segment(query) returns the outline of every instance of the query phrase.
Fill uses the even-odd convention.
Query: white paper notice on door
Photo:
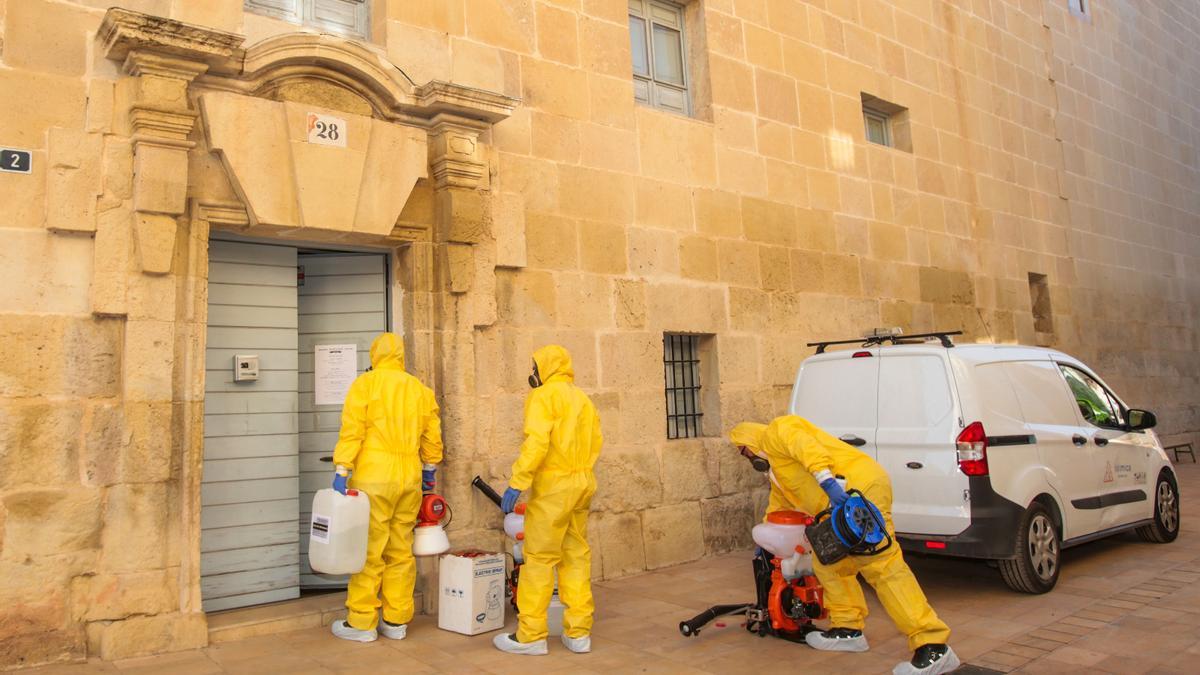
[[[357,376],[357,357],[355,344],[338,344],[334,345],[314,345],[314,405],[342,405],[352,383]]]

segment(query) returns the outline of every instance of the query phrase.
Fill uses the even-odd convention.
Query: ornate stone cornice
[[[432,117],[443,114],[495,123],[508,117],[521,100],[505,95],[441,81],[430,81],[414,90],[415,107],[424,112],[425,116]]]
[[[122,66],[124,73],[134,76],[148,75],[189,81],[209,70],[209,65],[180,57],[168,56],[137,50],[131,50],[126,56]]]
[[[210,201],[194,201],[192,205],[192,220],[204,220],[212,225],[227,227],[246,227],[251,223],[244,204],[236,202]]]
[[[130,122],[134,133],[133,137],[136,142],[148,142],[164,146],[189,149],[196,144],[188,139],[198,114],[189,110],[170,109],[144,104],[132,106],[130,113]]]
[[[118,61],[124,61],[131,51],[140,50],[183,57],[212,66],[218,66],[240,55],[245,36],[186,23],[175,20],[114,7],[108,10],[98,31],[97,38],[106,57]]]

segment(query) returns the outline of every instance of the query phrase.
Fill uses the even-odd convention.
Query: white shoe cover
[[[560,637],[565,647],[572,652],[577,654],[588,653],[591,651],[591,644],[590,635],[586,635],[578,638],[571,638],[564,634]]]
[[[336,620],[331,625],[331,631],[333,635],[341,639],[359,642],[372,642],[376,640],[379,634],[374,630],[366,631],[353,628],[344,620]]]
[[[819,630],[806,634],[805,639],[806,643],[812,648],[823,651],[854,652],[866,652],[870,648],[864,634],[853,638],[833,638],[825,637]]]
[[[407,624],[394,625],[381,620],[378,626],[378,631],[381,636],[394,640],[403,640],[406,636]]]
[[[502,633],[494,637],[493,642],[494,646],[500,650],[509,653],[523,655],[546,655],[548,652],[547,641],[544,639],[529,643],[522,643],[516,640],[514,634]]]
[[[960,660],[954,652],[952,648],[948,648],[947,653],[941,658],[925,668],[921,669],[916,668],[909,662],[902,662],[896,665],[893,671],[893,675],[937,675],[950,672],[958,668],[961,664]]]

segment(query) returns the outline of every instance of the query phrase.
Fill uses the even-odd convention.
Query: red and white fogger
[[[441,522],[448,514],[452,520],[453,514],[444,498],[434,493],[425,493],[422,498],[422,503],[418,513],[418,521],[414,531],[413,548],[413,556],[428,556],[439,555],[446,552],[450,549],[450,543],[444,527],[451,521]]]
[[[696,636],[704,626],[718,617],[729,615],[746,615],[745,629],[762,637],[770,635],[794,642],[803,642],[806,634],[819,629],[812,622],[828,616],[823,604],[823,591],[812,570],[812,554],[804,529],[813,523],[813,517],[798,511],[778,511],[768,514],[766,522],[755,525],[751,535],[759,550],[752,561],[757,600],[752,603],[716,605],[689,620],[680,622],[679,631],[686,637]]]

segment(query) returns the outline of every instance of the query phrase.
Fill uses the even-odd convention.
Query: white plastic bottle
[[[365,563],[370,511],[370,502],[366,493],[352,489],[343,495],[329,487],[316,492],[313,500],[309,544],[309,554],[310,564],[314,572],[335,575],[353,574],[361,571]]]

